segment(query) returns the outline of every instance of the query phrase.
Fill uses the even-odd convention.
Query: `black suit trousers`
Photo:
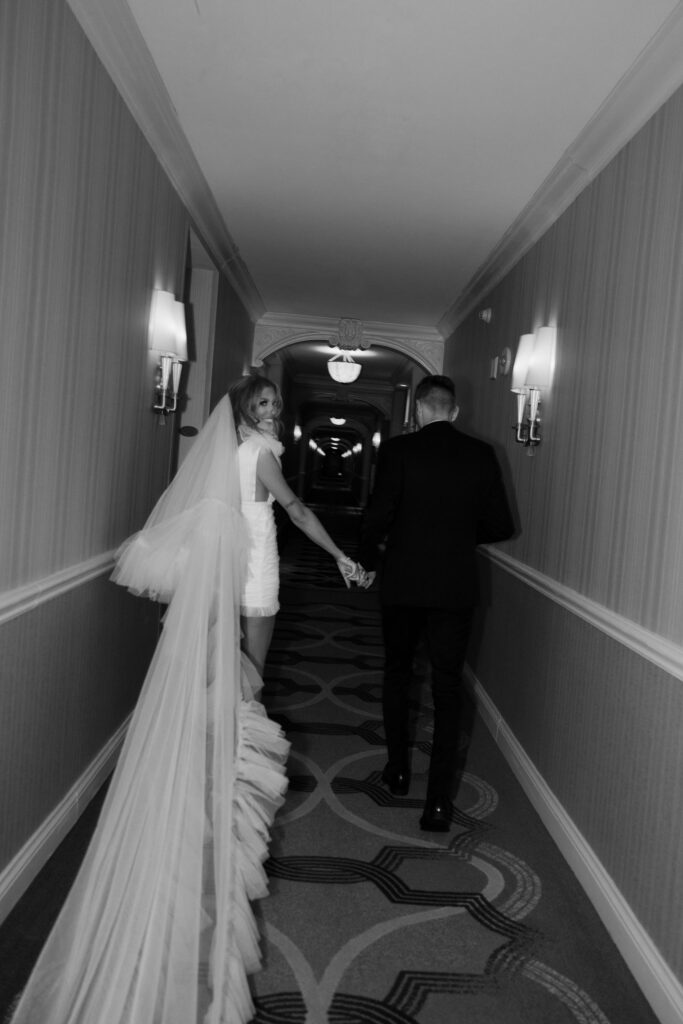
[[[462,707],[462,674],[470,633],[473,612],[472,608],[460,609],[428,608],[398,605],[383,605],[382,610],[385,662],[382,696],[384,724],[389,764],[398,769],[408,768],[410,736],[410,690],[414,659],[419,642],[424,637],[431,669],[432,694],[434,709],[434,730],[427,791],[427,798],[450,797],[458,751],[459,730]]]

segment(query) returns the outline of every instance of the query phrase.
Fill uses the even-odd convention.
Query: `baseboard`
[[[467,667],[466,676],[473,689],[482,718],[553,839],[580,882],[661,1024],[683,1024],[683,985],[672,971],[594,852],[547,784],[472,671]]]
[[[0,925],[4,920],[76,822],[113,770],[129,724],[127,719],[105,745],[61,801],[0,874]]]

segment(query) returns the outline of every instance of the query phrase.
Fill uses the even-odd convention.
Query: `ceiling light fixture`
[[[345,350],[330,358],[327,363],[327,367],[330,377],[338,383],[347,384],[354,382],[360,374],[362,368],[360,364],[354,361],[352,357]]]

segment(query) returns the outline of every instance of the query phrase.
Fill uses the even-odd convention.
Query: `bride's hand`
[[[351,582],[359,582],[361,578],[361,574],[358,564],[351,559],[347,555],[342,555],[337,561],[337,565],[347,588],[350,588]]]

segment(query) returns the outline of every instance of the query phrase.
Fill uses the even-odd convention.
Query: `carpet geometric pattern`
[[[656,1019],[570,869],[564,861],[473,708],[458,741],[464,763],[449,833],[426,833],[419,830],[432,733],[427,661],[417,655],[413,699],[412,785],[407,797],[393,797],[379,780],[385,759],[380,702],[382,655],[379,608],[376,593],[345,589],[332,560],[299,534],[285,533],[281,554],[282,604],[265,673],[264,699],[270,715],[284,726],[292,746],[288,766],[289,792],[273,828],[268,867],[271,894],[255,905],[262,937],[263,970],[251,978],[258,1024],[658,1024]],[[97,815],[97,799],[43,870],[0,930],[0,1021],[19,991],[69,887]],[[334,538],[353,555],[357,521],[328,521]]]
[[[377,596],[343,587],[330,560],[307,542],[296,541],[282,551],[282,606],[266,671],[265,701],[271,715],[283,725],[291,742],[288,798],[276,821],[268,867],[272,892],[259,906],[265,955],[264,968],[253,980],[258,1024],[528,1024],[656,1024],[655,1018],[579,886],[477,717],[460,740],[465,761],[449,833],[422,833],[418,823],[425,793],[431,732],[428,666],[420,657],[416,663],[411,793],[394,798],[379,780],[385,761],[380,704],[382,653]]]

